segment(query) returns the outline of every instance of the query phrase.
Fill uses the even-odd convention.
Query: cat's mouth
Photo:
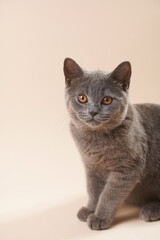
[[[95,127],[107,122],[109,119],[110,118],[104,118],[106,119],[102,118],[104,119],[94,117],[93,118],[87,121],[87,124],[91,126]]]
[[[100,125],[102,123],[97,121],[93,118],[92,119],[87,121],[88,124],[94,126]]]
[[[101,122],[96,120],[94,117],[88,116],[90,117],[86,117],[82,116],[84,117],[80,116],[82,117],[79,116],[79,119],[88,125],[92,127],[96,126],[101,124]]]
[[[89,114],[79,113],[78,116],[79,119],[84,122],[88,125],[92,127],[95,127],[100,125],[108,121],[109,120],[109,116],[107,115],[99,116],[98,114],[94,116],[88,115]]]

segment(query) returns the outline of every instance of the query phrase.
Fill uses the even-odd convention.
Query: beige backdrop
[[[75,199],[85,195],[85,181],[83,168],[80,158],[68,131],[68,117],[64,102],[64,80],[62,68],[64,57],[72,57],[83,67],[90,70],[97,69],[112,70],[122,61],[127,60],[131,61],[133,72],[131,82],[130,97],[131,103],[142,102],[160,103],[160,79],[159,75],[160,63],[160,0],[51,0],[0,0],[0,7],[0,131],[0,222],[5,222],[0,228],[1,240],[14,239],[38,239],[60,239],[55,227],[50,227],[50,234],[46,236],[48,231],[47,227],[60,213],[49,211],[54,215],[47,219],[48,223],[44,224],[35,220],[27,232],[25,221],[21,223],[21,218],[43,210],[52,206],[63,205]],[[82,205],[80,199],[73,212],[73,219],[61,211],[61,217],[67,221],[76,221],[76,227],[68,226],[61,238],[72,235],[72,230],[76,234],[81,234],[81,228],[90,234],[88,228],[74,218],[76,209]],[[28,238],[26,234],[30,231],[35,233]],[[152,232],[148,230],[149,240]],[[69,209],[70,204],[65,209]],[[43,219],[43,215],[38,219]]]

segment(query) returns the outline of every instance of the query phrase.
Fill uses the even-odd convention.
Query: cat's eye
[[[80,94],[78,97],[79,102],[81,103],[85,103],[89,100],[87,98],[84,94]]]
[[[112,102],[112,98],[108,96],[107,96],[103,98],[102,104],[107,105],[111,104]]]

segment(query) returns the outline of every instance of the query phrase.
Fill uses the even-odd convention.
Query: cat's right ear
[[[65,81],[67,85],[70,85],[72,80],[76,78],[81,77],[83,74],[83,72],[79,65],[72,59],[70,58],[66,58],[64,61],[64,66],[63,70],[64,70]]]

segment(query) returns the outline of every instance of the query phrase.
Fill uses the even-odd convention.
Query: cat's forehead
[[[110,72],[99,71],[95,71],[93,72],[86,72],[84,75],[83,79],[80,80],[82,81],[79,81],[78,87],[88,93],[92,94],[100,95],[107,91],[108,92],[114,91],[114,84],[112,80],[110,78]]]
[[[99,70],[95,71],[83,71],[83,76],[72,81],[72,83],[68,89],[67,90],[68,94],[74,96],[80,94],[85,94],[88,96],[90,96],[98,99],[103,96],[106,95],[114,97],[120,97],[122,96],[122,92],[117,85],[116,85],[111,76],[111,72],[101,71],[102,70]]]
[[[97,71],[90,71],[85,72],[85,73],[82,79],[82,83],[85,85],[87,85],[95,87],[96,85],[100,87],[101,86],[105,85],[107,80],[108,80],[110,75],[109,72]]]

